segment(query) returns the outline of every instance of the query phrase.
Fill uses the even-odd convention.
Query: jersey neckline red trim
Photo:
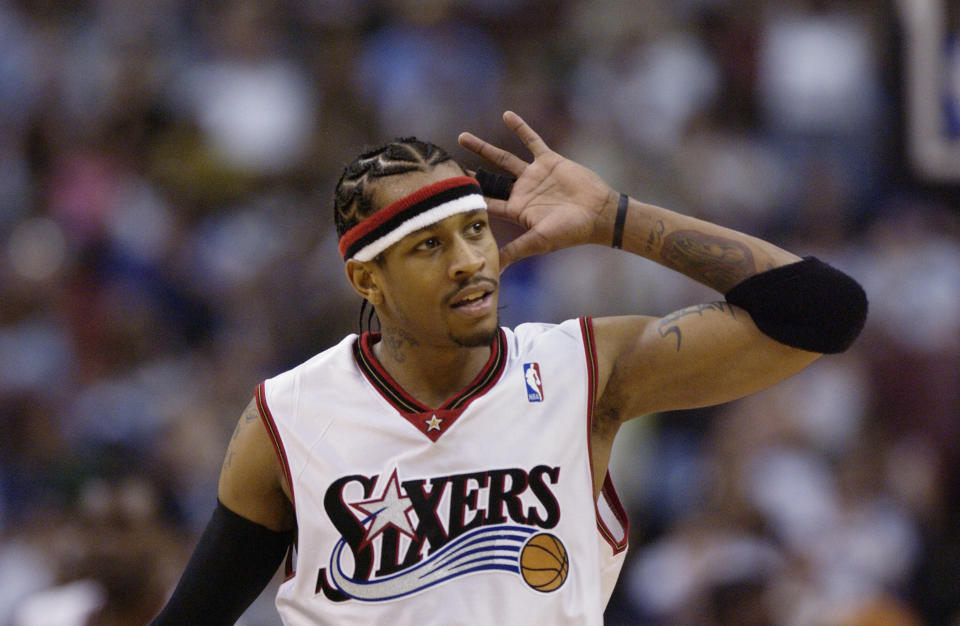
[[[361,335],[354,343],[353,349],[355,359],[361,371],[379,393],[409,422],[432,441],[436,441],[459,417],[472,401],[486,393],[499,380],[506,362],[506,336],[500,328],[491,345],[490,358],[472,382],[437,408],[428,407],[419,402],[404,390],[381,365],[373,353],[373,345],[381,339],[379,333],[368,332]]]

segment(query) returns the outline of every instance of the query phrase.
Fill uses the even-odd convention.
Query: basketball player
[[[156,624],[231,624],[263,589],[287,553],[287,578],[278,591],[277,605],[284,624],[599,624],[624,556],[628,524],[606,469],[613,441],[622,422],[652,412],[716,404],[750,394],[798,372],[823,354],[848,348],[865,321],[867,302],[856,281],[812,257],[803,259],[762,240],[619,195],[593,172],[557,154],[518,116],[508,111],[503,119],[533,155],[532,163],[465,132],[458,142],[509,174],[478,173],[483,186],[436,146],[406,138],[360,156],[346,168],[335,192],[335,216],[347,279],[378,315],[381,332],[353,335],[297,367],[261,383],[235,429],[220,476],[218,505],[178,586]],[[499,328],[497,310],[500,271],[521,258],[583,244],[611,245],[669,267],[719,291],[725,299],[680,310],[664,317],[629,316]],[[499,250],[490,231],[490,215],[517,222],[525,232]]]

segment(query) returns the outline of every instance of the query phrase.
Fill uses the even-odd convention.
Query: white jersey
[[[296,563],[278,592],[277,607],[285,625],[350,624],[430,625],[602,624],[602,614],[622,564],[626,546],[627,520],[607,476],[599,500],[594,500],[588,435],[595,390],[596,363],[590,319],[554,324],[527,324],[499,331],[488,362],[473,383],[436,410],[424,407],[400,388],[372,356],[376,334],[353,335],[301,365],[259,385],[257,392],[259,410],[277,449],[292,495],[297,521]]]

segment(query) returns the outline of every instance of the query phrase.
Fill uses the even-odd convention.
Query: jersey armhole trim
[[[626,549],[628,541],[629,520],[626,512],[617,494],[609,473],[606,472],[602,486],[594,505],[598,530],[616,554]],[[587,427],[588,453],[591,477],[593,480],[593,456],[591,447],[593,412],[596,401],[598,378],[598,365],[592,317],[581,317],[580,322],[587,367],[588,389]]]
[[[296,506],[294,489],[290,467],[280,434],[266,400],[265,382],[261,382],[257,387],[256,392],[256,399],[258,411],[261,419],[271,439],[280,464],[284,479],[287,483],[288,488],[290,489],[291,500],[295,510]]]
[[[290,467],[280,434],[266,400],[265,380],[257,385],[255,396],[258,413],[265,428],[272,441],[274,450],[280,463],[283,476],[290,491],[291,504],[296,512],[296,500]],[[285,581],[291,579],[295,574],[294,560],[293,556],[297,541],[295,536],[287,555],[285,566]]]
[[[616,554],[626,549],[628,544],[629,519],[608,472],[605,477],[603,486],[596,502],[597,510],[597,523],[601,533]]]

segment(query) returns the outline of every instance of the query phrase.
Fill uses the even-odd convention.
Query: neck
[[[380,341],[373,346],[373,353],[382,366],[404,390],[427,407],[438,407],[473,381],[490,358],[490,345],[467,347],[457,345],[441,346],[426,345],[402,329],[383,327]]]

